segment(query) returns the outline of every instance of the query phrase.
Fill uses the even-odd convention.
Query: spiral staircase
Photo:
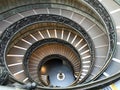
[[[120,6],[119,2],[112,0],[1,0],[0,3],[0,65],[0,78],[1,76],[0,83],[1,84],[0,88],[5,90],[8,88],[11,90],[18,88],[21,90],[55,90],[62,90],[60,89],[69,90],[73,89],[78,90],[120,90],[120,55],[119,57],[120,49],[120,37],[119,33],[120,27],[120,21],[119,17],[120,13]]]

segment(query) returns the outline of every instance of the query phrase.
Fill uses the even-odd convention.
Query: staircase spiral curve
[[[73,0],[67,1],[69,0],[60,1],[58,0],[54,1],[35,0],[31,2],[27,1],[22,3],[18,2],[15,2],[21,4],[20,6],[15,6],[10,9],[0,12],[0,35],[1,33],[0,40],[0,58],[1,64],[0,66],[6,69],[4,73],[6,74],[6,78],[9,76],[11,83],[16,82],[20,84],[26,84],[35,82],[37,85],[36,89],[44,89],[48,90],[61,89],[67,90],[68,89],[84,90],[89,89],[98,89],[109,90],[113,89],[118,88],[119,84],[119,76],[120,72],[119,71],[120,67],[119,62],[120,64],[119,55],[119,47],[120,43],[119,40],[119,36],[120,23],[118,17],[120,12],[119,8],[120,8],[119,4],[111,0],[98,0],[100,1],[94,0]],[[112,4],[114,8],[110,8],[112,7],[106,2],[108,1]]]

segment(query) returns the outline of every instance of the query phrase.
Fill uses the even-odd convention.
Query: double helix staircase
[[[4,11],[5,12],[1,11],[0,18],[0,36],[1,34],[0,43],[0,58],[2,66],[4,66],[8,72],[11,79],[12,79],[16,82],[24,84],[34,82],[38,83],[37,89],[61,89],[60,87],[49,87],[45,75],[41,75],[43,76],[42,80],[46,82],[46,85],[41,84],[38,75],[38,67],[40,62],[46,57],[50,55],[58,54],[62,56],[67,58],[72,65],[74,70],[74,75],[76,79],[75,83],[68,87],[62,87],[62,89],[76,89],[76,90],[91,89],[115,90],[119,90],[120,81],[119,80],[120,70],[119,72],[120,66],[119,54],[120,52],[120,43],[119,39],[120,37],[119,33],[120,27],[120,22],[119,18],[120,12],[120,6],[115,1],[111,0],[70,0],[63,0],[65,1],[59,0],[48,1],[40,0],[41,1],[35,0],[30,2],[26,0],[25,1],[13,2],[15,5],[13,9],[12,4],[10,2],[11,7]],[[37,46],[40,45],[40,47]]]

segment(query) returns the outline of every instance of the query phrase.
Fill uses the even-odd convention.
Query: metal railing
[[[94,80],[98,78],[98,75],[99,77],[108,66],[111,61],[112,58],[115,52],[116,46],[117,36],[116,38],[117,35],[115,34],[117,34],[115,29],[114,26],[113,22],[110,15],[109,14],[102,4],[97,0],[84,0],[89,6],[90,4],[90,8],[91,6],[96,12],[97,10],[97,12],[103,20],[107,30],[109,37],[109,42],[110,46],[108,56],[106,61],[108,61],[106,63],[100,72],[102,72],[98,74],[94,79]]]
[[[1,37],[1,41],[0,46],[1,46],[0,57],[3,63],[4,63],[6,59],[6,55],[7,47],[9,44],[9,43],[14,36],[15,35],[25,27],[31,25],[35,23],[50,22],[60,23],[68,26],[72,28],[78,32],[86,41],[86,42],[88,45],[90,49],[91,56],[92,62],[91,62],[93,66],[93,64],[95,59],[94,54],[95,54],[94,51],[94,46],[92,41],[90,37],[87,33],[80,25],[69,19],[61,16],[49,14],[40,14],[38,15],[34,15],[26,17],[16,22],[7,28],[4,32]],[[93,68],[91,67],[90,67],[91,69]]]

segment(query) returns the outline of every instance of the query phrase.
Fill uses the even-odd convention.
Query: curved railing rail
[[[8,78],[8,74],[6,68],[0,64],[0,85],[4,84],[5,82]]]
[[[104,22],[107,30],[108,30],[108,32],[110,43],[110,47],[109,51],[111,52],[108,53],[108,57],[106,61],[107,61],[102,70],[99,72],[102,72],[98,74],[94,79],[94,80],[98,78],[98,75],[99,77],[108,66],[111,61],[112,58],[114,54],[116,47],[116,43],[117,37],[113,22],[110,15],[109,14],[102,4],[97,0],[83,0],[91,6],[89,7],[91,7],[95,10],[96,10],[99,15],[100,15]]]
[[[90,15],[90,17],[95,18],[101,25],[102,23],[100,19],[97,19],[99,18],[95,16],[97,16],[95,12],[93,12],[90,10],[86,11],[83,9],[82,8],[82,7],[75,6],[68,4],[59,3],[59,1],[57,4],[57,0],[56,2],[51,3],[53,2],[49,3],[51,2],[42,3],[38,3],[40,2],[34,4],[33,2],[33,4],[29,4],[16,7],[13,8],[6,11],[0,13],[0,20],[3,20],[18,13],[19,13],[30,10],[34,9],[47,8],[55,8],[53,7],[57,5],[58,7],[56,8],[61,7],[65,7],[63,6],[70,7],[73,9],[76,9],[75,12],[76,10],[81,11]]]
[[[118,80],[116,79],[120,79],[120,77],[118,77],[120,74],[120,72],[112,76],[105,79],[94,81],[92,81],[92,82],[79,85],[73,86],[74,87],[61,88],[57,88],[43,87],[37,86],[37,88],[45,90],[62,90],[60,89],[65,90],[89,90],[87,89],[93,90],[100,89],[107,86],[108,85],[112,84],[114,82]]]

